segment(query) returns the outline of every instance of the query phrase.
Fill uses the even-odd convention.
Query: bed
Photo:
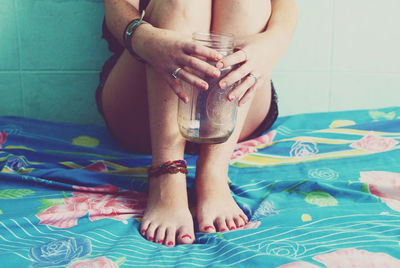
[[[172,248],[146,241],[138,231],[146,202],[146,169],[151,163],[151,155],[132,154],[119,147],[105,127],[50,122],[19,117],[0,117],[0,266],[7,267],[282,267],[400,267],[400,106],[382,109],[308,114],[280,117],[271,129],[258,138],[239,144],[232,156],[229,177],[232,194],[251,221],[239,230],[209,234],[197,233],[194,245],[179,245]],[[189,168],[188,186],[191,190],[194,180],[196,156],[185,155]]]

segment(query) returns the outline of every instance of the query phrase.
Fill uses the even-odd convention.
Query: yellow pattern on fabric
[[[356,123],[354,121],[350,120],[336,120],[332,122],[329,127],[332,128],[337,128],[346,126],[355,125]]]
[[[8,146],[7,146],[3,149],[19,149],[33,151],[37,151],[34,149],[23,146],[10,145]]]
[[[312,221],[312,217],[308,214],[302,214],[301,219],[303,222],[307,222]]]
[[[299,157],[279,156],[258,153],[250,154],[244,157],[237,162],[234,163],[233,166],[242,167],[247,167],[251,166],[256,167],[262,167],[275,165],[290,164],[295,164],[303,162],[315,161],[323,159],[333,159],[349,157],[354,157],[364,155],[372,154],[374,153],[365,150],[359,149],[351,149],[353,150],[336,151],[338,152],[321,153],[314,155],[307,156],[303,157]],[[395,146],[389,151],[400,149],[400,146]]]
[[[84,147],[88,147],[93,148],[98,146],[99,144],[99,140],[95,138],[87,136],[80,136],[78,137],[77,137],[72,140],[72,144],[75,145]]]

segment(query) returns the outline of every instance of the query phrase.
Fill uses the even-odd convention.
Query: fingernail
[[[231,229],[229,230],[233,230],[237,229],[233,226],[229,228]]]
[[[163,240],[158,240],[157,243],[162,244],[163,242]]]
[[[174,245],[174,242],[170,241],[168,243],[169,247],[170,246]]]
[[[231,95],[228,97],[229,101],[233,102],[231,101],[235,100],[236,97],[234,95]]]
[[[224,81],[220,82],[220,87],[221,89],[225,89],[227,85],[228,84]]]
[[[217,68],[222,69],[223,67],[223,63],[221,62],[217,62],[216,65]]]
[[[190,239],[192,239],[190,235],[186,234],[182,236],[182,240],[183,239],[187,237]]]
[[[206,82],[202,82],[201,85],[202,88],[206,90],[208,89],[208,84]]]
[[[217,77],[221,76],[220,75],[220,72],[218,70],[214,70],[216,71],[213,71],[213,74]]]
[[[219,60],[223,58],[223,55],[219,53],[216,54],[216,59]]]

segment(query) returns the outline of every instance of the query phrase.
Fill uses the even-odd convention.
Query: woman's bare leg
[[[222,144],[210,145],[202,145],[197,164],[196,179],[197,206],[196,215],[200,232],[209,232],[231,230],[241,227],[248,221],[247,217],[238,206],[231,195],[228,183],[228,170],[230,158],[237,142],[245,138],[255,130],[264,119],[269,110],[271,95],[271,86],[269,82],[259,82],[252,99],[245,104],[239,107],[237,121],[237,125],[232,135],[227,142]],[[245,0],[214,0],[213,13],[213,20],[212,31],[222,33],[233,33],[237,36],[253,34],[263,31],[269,19],[271,10],[267,0],[252,0],[251,4]]]
[[[104,89],[103,100],[105,116],[110,128],[119,141],[129,149],[139,149],[146,150],[151,144],[152,152],[152,165],[157,166],[171,160],[183,159],[184,153],[185,141],[180,134],[177,124],[177,110],[178,98],[160,76],[148,66],[144,71],[144,66],[131,58],[129,54],[125,51],[110,75]],[[168,245],[193,243],[194,239],[193,221],[188,206],[185,174],[166,174],[149,179],[148,198],[147,207],[142,222],[141,229],[142,233],[148,240]],[[152,23],[155,27],[168,29],[190,34],[194,31],[208,31],[210,27],[211,15],[211,0],[168,0],[152,0],[146,10],[146,19]]]

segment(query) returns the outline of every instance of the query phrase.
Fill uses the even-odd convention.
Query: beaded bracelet
[[[177,160],[173,161],[169,161],[164,163],[159,166],[151,167],[148,168],[148,177],[154,177],[159,176],[163,174],[169,173],[170,174],[182,173],[187,174],[188,172],[187,168],[187,164],[185,160]]]

